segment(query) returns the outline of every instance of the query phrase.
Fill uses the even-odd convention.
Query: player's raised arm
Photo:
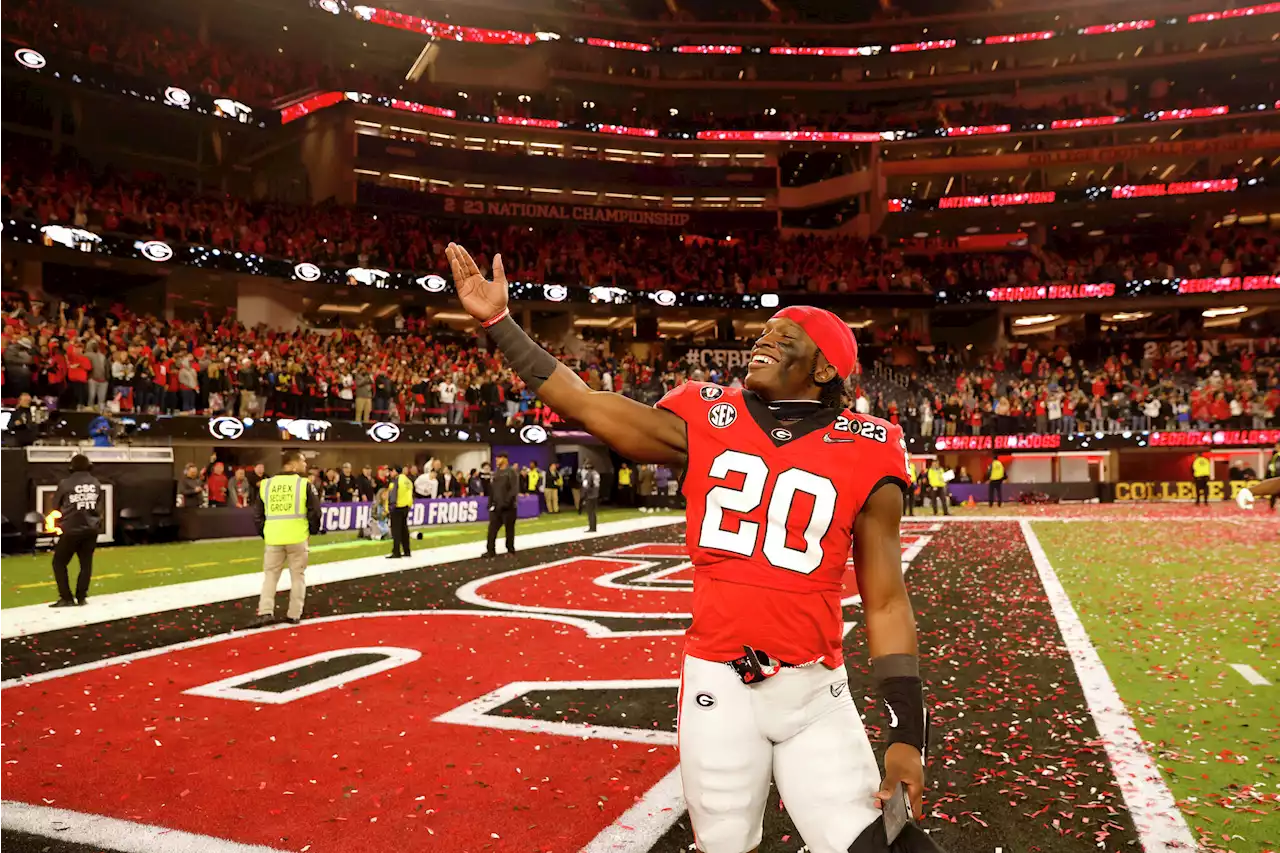
[[[884,804],[899,781],[907,787],[917,819],[923,816],[922,801],[924,782],[922,758],[925,744],[927,724],[919,667],[915,619],[902,575],[900,535],[901,492],[886,484],[874,492],[855,520],[854,543],[855,571],[864,609],[873,676],[879,692],[889,743],[884,759],[885,779],[877,798]]]
[[[605,442],[622,455],[638,462],[661,462],[683,464],[687,448],[686,422],[673,413],[648,406],[615,393],[593,391],[572,371],[535,343],[511,317],[508,308],[508,286],[500,255],[494,255],[493,281],[485,280],[468,251],[452,242],[446,250],[457,292],[465,310],[483,326],[512,367],[535,394],[561,416],[582,424],[588,432]]]

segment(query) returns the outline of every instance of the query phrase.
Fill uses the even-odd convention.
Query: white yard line
[[[209,604],[258,596],[262,581],[260,572],[251,571],[238,575],[90,597],[86,607],[51,608],[45,603],[0,611],[0,638],[4,639]],[[411,559],[389,561],[382,555],[309,566],[305,576],[308,586],[402,572],[407,570],[482,557],[487,543],[480,541],[415,550]],[[517,535],[516,542],[518,550],[565,544],[684,523],[684,515],[659,515],[602,523],[594,534],[580,527]],[[282,576],[283,588],[288,588],[288,579]]]
[[[580,853],[647,853],[666,833],[685,812],[685,804],[679,768],[677,767],[652,787],[623,814],[596,836]]]
[[[1229,666],[1233,669],[1252,685],[1257,686],[1271,686],[1271,682],[1259,673],[1252,666],[1245,664],[1230,664]]]
[[[1021,529],[1067,648],[1117,781],[1146,853],[1197,850],[1195,840],[1162,776],[1147,750],[1109,675],[1028,520],[1020,519]]]
[[[277,848],[240,843],[224,839],[175,830],[164,827],[14,801],[3,801],[0,805],[0,824],[4,829],[54,839],[60,842],[129,853],[191,853],[197,851],[212,853],[276,853]]]

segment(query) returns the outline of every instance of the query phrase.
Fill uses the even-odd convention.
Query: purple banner
[[[434,526],[488,521],[488,499],[482,496],[476,497],[433,499],[416,499],[409,513],[409,527]],[[323,503],[321,528],[323,532],[362,530],[370,521],[372,503],[366,502]],[[517,496],[517,517],[522,518],[536,517],[540,513],[539,496],[530,494]]]

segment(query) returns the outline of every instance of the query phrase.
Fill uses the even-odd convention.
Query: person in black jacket
[[[517,513],[517,499],[520,492],[519,476],[514,468],[510,467],[508,457],[503,453],[496,458],[497,468],[492,477],[489,504],[489,521],[486,557],[496,557],[496,536],[500,527],[505,527],[506,552],[515,553],[514,530]]]
[[[581,493],[581,503],[579,509],[579,514],[586,513],[588,518],[588,532],[597,532],[597,511],[600,494],[600,474],[595,470],[594,465],[589,459],[583,463],[580,473]]]
[[[355,499],[361,501],[372,501],[377,491],[378,487],[374,477],[372,468],[369,466],[364,466],[360,475],[354,478]]]
[[[53,509],[46,520],[46,529],[60,536],[53,550],[53,570],[60,598],[51,607],[65,607],[85,604],[92,574],[92,563],[102,518],[102,485],[90,472],[92,465],[88,457],[78,453],[70,462],[71,474],[60,483],[53,498]],[[74,598],[70,587],[68,568],[72,555],[78,556],[79,570]]]

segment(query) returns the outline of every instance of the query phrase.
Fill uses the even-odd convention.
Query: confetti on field
[[[278,663],[314,650],[305,644],[420,647],[426,659],[278,707],[188,695],[180,712],[158,713],[153,706],[168,688],[143,662],[104,669],[98,689],[60,696],[57,678],[4,691],[6,797],[32,779],[61,808],[71,768],[52,770],[22,746],[38,730],[41,746],[116,751],[137,770],[105,786],[112,815],[155,824],[199,799],[202,809],[243,796],[237,827],[279,822],[316,802],[325,818],[271,847],[330,850],[324,839],[453,837],[465,825],[484,852],[582,849],[596,830],[639,839],[656,853],[687,851],[693,842],[687,813],[652,793],[677,758],[670,745],[565,736],[538,731],[544,723],[640,732],[674,732],[675,692],[673,688],[526,689],[469,725],[441,726],[432,716],[491,692],[488,663],[506,660],[502,678],[531,681],[589,679],[624,663],[630,677],[669,679],[678,675],[679,639],[658,634],[577,645],[583,629],[562,623],[492,617],[478,631],[415,615],[393,630],[374,631],[378,618],[326,624],[319,619],[339,615],[467,610],[454,591],[484,576],[646,542],[679,540],[683,527],[547,548],[488,561],[462,562],[310,588],[303,625],[250,634],[239,629],[256,614],[256,599],[245,599],[5,641],[5,676],[54,670],[212,637],[221,677],[256,669],[255,654]],[[1242,853],[1280,847],[1277,703],[1265,704],[1229,664],[1249,661],[1261,675],[1274,671],[1280,578],[1264,547],[1280,528],[1265,517],[1214,511],[1188,527],[1185,507],[1158,507],[1150,512],[1098,508],[1105,522],[1063,511],[1035,527],[1133,720],[1204,850]],[[969,521],[932,530],[907,574],[935,718],[924,824],[949,853],[1138,851],[1141,844],[1017,523]],[[845,608],[850,689],[878,751],[883,723],[869,682],[861,610]],[[804,843],[774,791],[765,812],[765,849],[799,853]],[[602,631],[672,631],[681,621],[621,615],[597,620]],[[95,723],[124,713],[134,728],[109,736]],[[281,675],[281,690],[321,674],[298,670]],[[234,733],[214,725],[233,714],[254,724]],[[574,589],[546,589],[547,597],[562,600]],[[201,761],[176,760],[195,748]]]

